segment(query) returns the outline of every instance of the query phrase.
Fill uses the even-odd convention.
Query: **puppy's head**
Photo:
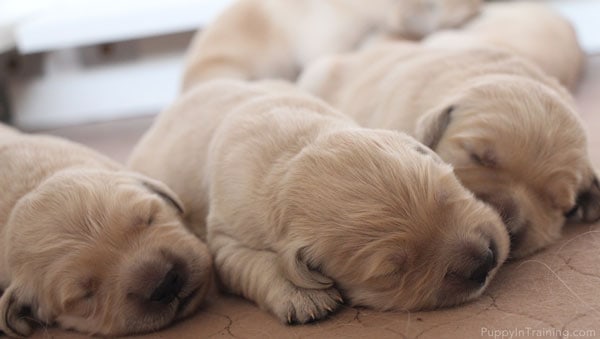
[[[511,236],[511,256],[522,257],[552,243],[560,236],[562,227],[567,219],[575,221],[594,221],[600,217],[600,190],[588,158],[585,132],[573,109],[553,90],[539,83],[523,78],[507,76],[488,76],[486,80],[472,84],[469,88],[425,115],[418,123],[417,138],[431,147],[446,161],[454,166],[455,172],[464,185],[478,196],[498,210]]]
[[[394,0],[398,5],[398,11],[388,11],[388,29],[396,33],[412,38],[422,38],[438,30],[446,28],[451,28],[459,26],[479,12],[482,0]]]
[[[457,304],[480,295],[508,253],[508,236],[498,215],[485,204],[479,201],[458,182],[450,166],[445,164],[431,150],[401,133],[390,131],[358,130],[339,132],[324,137],[312,147],[308,147],[297,157],[288,174],[285,196],[287,208],[283,213],[283,222],[294,224],[291,245],[286,248],[284,268],[289,278],[298,286],[309,288],[324,288],[334,283],[351,303],[381,310],[398,309],[411,310]]]
[[[10,276],[10,284],[0,300],[1,329],[10,335],[26,335],[32,330],[27,320],[32,318],[44,323],[56,323],[62,327],[89,333],[107,335],[119,335],[156,330],[194,311],[204,298],[211,283],[211,260],[206,246],[186,230],[179,219],[184,210],[177,197],[164,184],[136,174],[124,172],[74,170],[59,173],[48,179],[18,202],[11,215],[6,227],[8,245],[5,249]]]

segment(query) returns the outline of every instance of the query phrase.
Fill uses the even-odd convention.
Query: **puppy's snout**
[[[489,272],[496,267],[497,263],[497,255],[495,252],[494,246],[490,246],[482,257],[480,264],[475,269],[469,276],[468,280],[478,285],[482,285],[486,282]]]
[[[469,246],[461,265],[461,264],[448,272],[446,275],[448,284],[451,288],[452,293],[458,292],[470,292],[474,290],[478,290],[485,284],[489,277],[492,270],[498,266],[498,254],[496,244],[492,241],[490,245],[486,248],[478,248]]]
[[[168,304],[172,302],[178,296],[182,289],[184,285],[185,279],[182,272],[176,268],[172,268],[174,269],[169,270],[164,277],[160,282],[150,297],[150,301],[164,304]]]
[[[126,274],[129,279],[127,284],[128,296],[141,303],[141,306],[146,307],[150,304],[160,309],[162,305],[169,305],[174,299],[179,298],[187,287],[190,281],[190,275],[189,268],[185,261],[181,258],[168,251],[161,250],[156,252],[151,253],[143,252],[145,257],[144,260],[136,260],[131,267],[128,267]]]

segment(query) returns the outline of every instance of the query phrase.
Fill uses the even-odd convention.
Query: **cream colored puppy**
[[[569,21],[547,5],[539,3],[527,2],[511,2],[509,3],[486,3],[482,8],[482,12],[476,17],[458,30],[441,31],[430,36],[425,40],[424,44],[439,47],[462,48],[478,48],[484,46],[490,46],[501,48],[526,58],[536,64],[548,74],[557,78],[564,85],[571,89],[575,87],[584,64],[585,56],[578,42],[576,33]]]
[[[600,219],[600,187],[588,159],[586,133],[575,111],[572,99],[566,90],[536,67],[525,60],[505,52],[486,49],[456,50],[427,48],[413,43],[385,44],[352,54],[322,59],[309,68],[299,81],[300,86],[320,96],[367,127],[385,128],[407,132],[437,152],[442,159],[454,166],[455,172],[464,185],[500,212],[512,236],[512,256],[524,256],[552,243],[560,236],[562,227],[566,220],[590,222]]]
[[[228,290],[244,296],[288,323],[303,323],[324,317],[342,303],[342,297],[353,305],[362,305],[380,310],[430,308],[464,302],[481,294],[508,252],[508,235],[498,215],[464,188],[452,173],[452,168],[441,161],[434,153],[411,138],[399,132],[359,128],[353,121],[290,85],[278,84],[251,84],[229,80],[221,80],[200,85],[187,93],[161,115],[134,151],[130,164],[134,168],[165,181],[177,190],[188,206],[207,213],[208,241],[220,280]],[[202,218],[198,218],[195,227],[202,227]]]
[[[63,328],[109,336],[123,335],[156,330],[192,313],[205,297],[212,281],[211,258],[206,246],[183,227],[179,216],[183,211],[182,205],[174,193],[160,182],[132,172],[127,172],[110,160],[84,147],[56,138],[44,136],[27,136],[5,126],[0,126],[0,237],[0,289],[4,291],[0,299],[0,330],[10,336],[25,336],[31,333],[33,323],[56,324]]]
[[[376,32],[386,32],[400,34],[406,37],[421,37],[438,29],[457,26],[478,12],[481,0],[284,0],[239,0],[213,23],[195,37],[187,56],[187,64],[183,82],[183,91],[204,80],[222,77],[229,77],[245,79],[278,78],[294,79],[304,66],[316,58],[327,54],[351,50],[370,34]]]

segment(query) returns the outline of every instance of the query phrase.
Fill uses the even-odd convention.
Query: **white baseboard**
[[[178,91],[183,59],[183,53],[175,53],[168,55],[138,60],[105,67],[62,73],[13,84],[11,88],[14,112],[13,123],[19,127],[30,130],[48,129],[63,126],[111,120],[138,116],[142,114],[157,113],[173,101]]]

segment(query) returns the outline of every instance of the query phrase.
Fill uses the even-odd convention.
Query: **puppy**
[[[0,299],[0,330],[10,336],[26,336],[32,332],[32,322],[51,324],[92,334],[115,336],[156,330],[192,313],[206,296],[212,277],[211,257],[206,246],[183,227],[180,218],[184,208],[177,196],[161,182],[124,170],[114,162],[86,148],[57,138],[44,136],[27,136],[5,126],[0,126],[0,188],[0,289],[4,291]]]
[[[502,51],[486,49],[436,49],[405,42],[379,45],[360,52],[321,59],[310,67],[299,81],[300,86],[320,96],[367,127],[385,128],[407,132],[437,152],[442,159],[454,166],[455,172],[464,185],[482,199],[496,208],[503,218],[511,235],[513,257],[523,257],[557,240],[565,220],[591,222],[600,219],[600,189],[588,157],[586,134],[569,94],[562,86],[525,60]]]
[[[481,0],[286,0],[239,0],[205,30],[198,33],[193,41],[187,57],[187,64],[183,82],[183,91],[204,80],[221,77],[248,79],[275,78],[295,79],[303,66],[320,56],[353,49],[372,32],[386,32],[400,34],[406,37],[419,38],[437,29],[457,26],[478,12]]]
[[[438,47],[463,48],[477,48],[483,46],[491,46],[504,49],[528,59],[537,65],[548,74],[557,78],[562,84],[571,89],[575,88],[583,67],[585,55],[577,40],[577,36],[571,24],[558,13],[553,10],[550,6],[538,3],[518,2],[509,3],[488,3],[483,6],[481,13],[458,30],[441,31],[426,38],[425,44]]]
[[[133,152],[130,166],[167,182],[192,206],[206,213],[208,242],[220,280],[229,291],[245,296],[287,323],[303,323],[324,317],[342,303],[342,297],[352,305],[361,305],[380,310],[401,309],[411,310],[458,304],[480,295],[508,253],[508,235],[497,213],[478,200],[460,184],[449,167],[431,151],[411,138],[399,132],[359,128],[353,121],[290,85],[278,84],[252,84],[229,80],[220,80],[196,86],[161,115]]]

